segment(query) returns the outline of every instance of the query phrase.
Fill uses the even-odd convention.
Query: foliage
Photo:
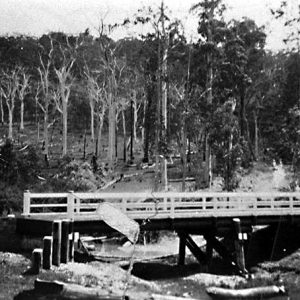
[[[7,140],[0,148],[0,214],[2,214],[4,210],[11,211],[20,211],[22,206],[23,191],[36,183],[37,183],[37,175],[40,169],[39,158],[33,146],[29,145],[20,149],[9,140]]]
[[[60,167],[60,172],[49,181],[48,186],[51,190],[56,191],[83,191],[81,192],[88,191],[94,191],[98,189],[102,183],[102,181],[98,175],[98,177],[93,173],[92,168],[90,164],[86,162],[80,162],[72,159],[67,156],[62,163]]]

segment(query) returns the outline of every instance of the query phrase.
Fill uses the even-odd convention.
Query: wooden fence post
[[[70,221],[68,220],[62,220],[61,245],[61,263],[68,263],[69,259],[69,229]]]
[[[58,266],[60,265],[61,257],[61,221],[59,220],[54,220],[52,226],[52,237],[53,241],[52,254],[52,261],[53,265]]]
[[[31,191],[27,190],[24,192],[23,201],[23,215],[29,215],[30,213],[30,192]]]
[[[50,236],[45,236],[43,239],[43,269],[50,269],[52,265],[52,237]]]
[[[32,263],[31,270],[32,274],[39,274],[42,264],[42,256],[43,250],[39,248],[35,248],[32,253],[32,257],[31,261]]]

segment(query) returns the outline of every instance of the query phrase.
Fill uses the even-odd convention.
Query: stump
[[[41,248],[37,248],[33,250],[32,254],[31,263],[32,263],[31,268],[31,274],[39,274],[42,264],[42,260],[43,250]]]
[[[68,263],[69,259],[69,233],[70,221],[68,220],[63,220],[62,223],[61,243],[61,263]]]
[[[43,239],[43,269],[50,269],[52,265],[52,237],[50,236],[45,236]]]
[[[61,222],[60,220],[56,220],[53,222],[52,229],[52,237],[53,241],[52,254],[52,261],[53,265],[58,266],[60,265],[61,259]]]

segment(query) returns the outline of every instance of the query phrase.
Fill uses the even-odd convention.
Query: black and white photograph
[[[228,300],[240,299],[300,300],[300,0],[13,0],[0,0],[0,300]]]

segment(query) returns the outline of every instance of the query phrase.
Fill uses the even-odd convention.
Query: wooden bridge
[[[200,261],[205,258],[188,234],[202,234],[213,247],[225,258],[229,255],[216,237],[220,237],[229,232],[234,232],[241,241],[244,233],[252,233],[253,226],[278,224],[278,222],[289,224],[300,224],[300,193],[288,193],[284,192],[268,193],[223,193],[189,192],[182,193],[174,192],[142,193],[79,193],[75,192],[63,193],[31,193],[27,191],[24,195],[23,215],[17,219],[17,233],[42,236],[51,234],[52,221],[56,219],[73,219],[75,231],[86,233],[95,232],[105,234],[113,230],[104,223],[96,212],[99,203],[108,202],[132,219],[136,220],[141,226],[141,230],[172,230],[178,232],[181,239],[180,253],[184,253],[186,244]],[[234,225],[237,218],[239,222],[239,229]]]

